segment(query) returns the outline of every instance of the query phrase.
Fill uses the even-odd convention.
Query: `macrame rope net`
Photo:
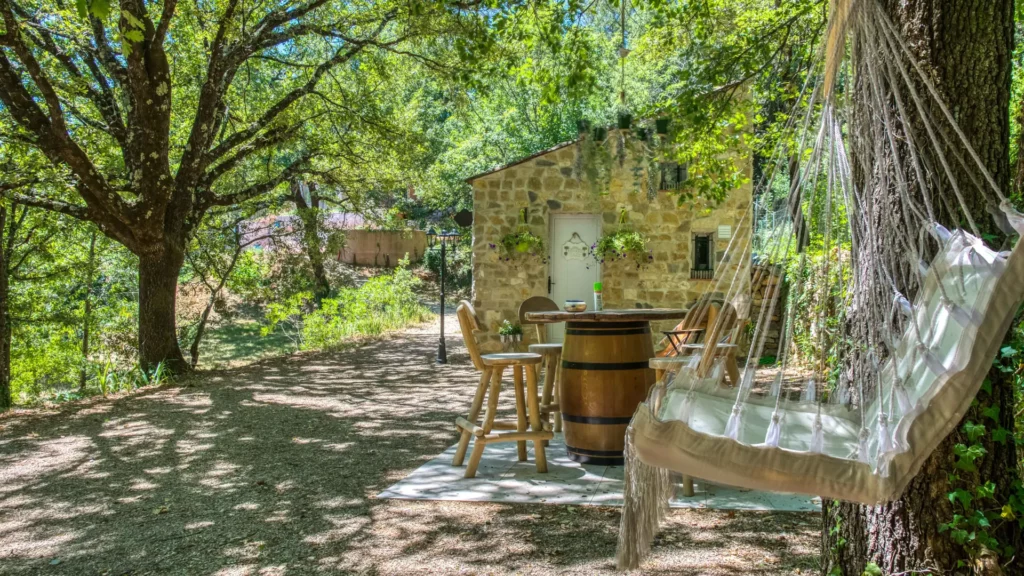
[[[877,0],[835,1],[822,53],[798,99],[804,109],[789,118],[795,149],[779,145],[758,188],[771,186],[791,156],[801,158],[799,171],[790,176],[788,211],[759,236],[757,260],[785,275],[782,263],[791,262],[789,295],[783,298],[783,279],[769,284],[756,318],[740,383],[725,384],[717,341],[749,301],[750,268],[742,264],[717,278],[707,295],[721,295],[724,303],[698,354],[681,358],[636,411],[626,437],[625,499],[617,562],[621,569],[637,567],[648,551],[671,497],[670,471],[736,487],[807,494],[874,505],[897,498],[927,458],[960,421],[980,387],[1024,294],[1024,248],[987,245],[978,226],[990,217],[1008,238],[1024,234],[1024,219],[1010,204]],[[826,334],[824,306],[811,318],[793,318],[810,274],[832,304],[847,338],[834,346],[835,362],[815,366],[794,384],[788,381],[796,321],[813,323],[822,348]],[[736,233],[726,251],[724,262],[750,262],[754,248],[753,235]],[[856,185],[854,174],[890,192],[897,205],[877,205],[878,199]],[[756,369],[766,351],[777,358],[770,384],[757,384]],[[781,319],[777,349],[765,351],[772,317]],[[813,238],[824,257],[813,267],[806,252],[808,238]],[[738,231],[759,222],[752,203],[737,225]],[[849,50],[860,63],[855,77],[841,60]],[[982,210],[968,200],[982,197],[988,205]],[[951,231],[938,222],[961,222]]]

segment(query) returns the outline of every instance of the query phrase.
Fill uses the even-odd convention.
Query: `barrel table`
[[[606,310],[594,312],[565,312],[559,311],[526,313],[530,321],[566,322],[565,339],[563,344],[560,386],[560,408],[568,456],[577,462],[602,465],[622,465],[625,432],[637,406],[646,399],[649,389],[655,382],[655,372],[648,367],[649,360],[654,357],[650,323],[654,320],[669,320],[683,318],[687,311],[672,309],[638,309],[634,310]]]

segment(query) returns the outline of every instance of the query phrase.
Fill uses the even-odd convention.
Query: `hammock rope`
[[[935,447],[956,425],[974,397],[1024,294],[1024,246],[1000,253],[984,243],[977,211],[983,207],[999,229],[1014,236],[1024,233],[1024,218],[1014,210],[929,77],[876,0],[836,0],[823,48],[815,59],[783,134],[754,190],[769,190],[788,174],[788,208],[772,214],[750,202],[724,252],[722,272],[698,303],[700,315],[716,294],[724,301],[698,352],[676,364],[637,410],[627,432],[625,501],[618,554],[619,568],[637,567],[647,553],[667,506],[670,490],[669,470],[719,483],[755,489],[787,491],[873,504],[896,499]],[[751,285],[761,286],[767,273],[773,276],[762,293],[740,381],[726,388],[718,344],[745,319]],[[817,306],[807,317],[806,342],[818,355],[794,390],[786,375],[796,366],[798,306]],[[769,386],[755,389],[757,371],[774,319],[781,320]],[[761,266],[752,277],[747,266],[756,249]],[[964,222],[964,229],[945,229],[942,222]],[[755,244],[753,227],[765,225],[772,219]],[[862,60],[858,68],[843,57],[849,52]],[[859,182],[877,187],[886,194],[870,194]],[[807,255],[812,244],[821,257]],[[984,201],[969,202],[971,192]]]

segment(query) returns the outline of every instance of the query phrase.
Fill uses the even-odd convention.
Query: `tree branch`
[[[236,193],[220,196],[216,196],[211,193],[207,195],[201,203],[206,206],[225,206],[238,204],[266,193],[303,172],[309,160],[313,158],[313,154],[306,154],[288,166],[275,177],[262,183],[256,184]]]
[[[3,191],[3,196],[14,202],[25,205],[60,213],[85,221],[90,221],[87,207],[68,203],[59,200],[44,198],[22,194],[9,191]]]

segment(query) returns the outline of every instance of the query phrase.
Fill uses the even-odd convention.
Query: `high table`
[[[568,456],[577,462],[604,465],[622,465],[625,432],[637,406],[646,399],[649,389],[655,382],[655,372],[647,366],[654,354],[650,322],[684,318],[686,309],[635,309],[574,312],[555,311],[526,313],[526,319],[538,322],[566,322],[565,339],[563,344],[559,401]]]

